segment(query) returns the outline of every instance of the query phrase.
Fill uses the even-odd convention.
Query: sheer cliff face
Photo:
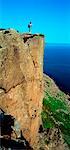
[[[17,121],[20,127],[20,130],[22,130],[22,133],[27,140],[32,144],[30,145],[34,145],[37,140],[38,130],[39,129],[40,115],[42,103],[43,93],[43,80],[42,82],[43,74],[43,55],[44,37],[41,35],[30,35],[26,34],[21,35],[15,31],[13,30],[3,30],[5,31],[0,31],[0,107],[7,113],[12,115]],[[17,135],[18,137],[18,132]]]

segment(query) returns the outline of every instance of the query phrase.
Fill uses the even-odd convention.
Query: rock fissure
[[[0,92],[1,90],[4,91],[6,94],[6,89],[1,87],[0,88]]]
[[[7,93],[11,91],[11,90],[16,88],[16,87],[20,85],[25,81],[23,80],[19,83],[18,83],[9,89],[7,90],[3,88],[0,88],[0,89],[4,89],[5,93]]]
[[[28,43],[27,42],[28,45],[29,53],[31,57],[34,67],[35,69],[35,63],[32,56],[30,52],[30,48]]]

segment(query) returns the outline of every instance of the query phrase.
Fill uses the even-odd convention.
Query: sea
[[[43,67],[44,73],[51,77],[55,82],[60,89],[67,94],[69,94],[70,96],[70,44],[45,44],[44,53],[44,65]]]

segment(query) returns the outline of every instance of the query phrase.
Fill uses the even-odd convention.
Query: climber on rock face
[[[31,32],[32,23],[31,21],[28,25],[29,31],[30,34]]]

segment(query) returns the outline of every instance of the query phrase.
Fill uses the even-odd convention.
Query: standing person
[[[31,21],[28,25],[29,31],[30,34],[31,32],[32,23]]]

